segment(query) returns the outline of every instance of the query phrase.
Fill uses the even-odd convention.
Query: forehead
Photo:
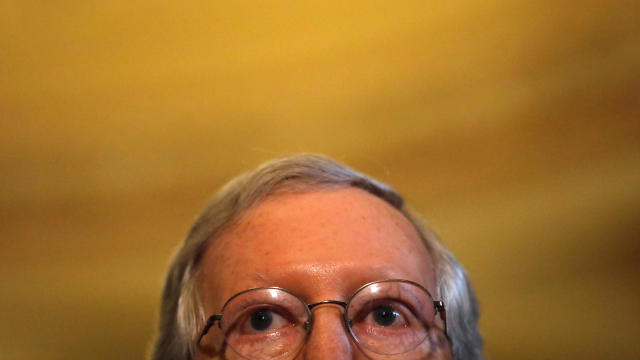
[[[353,290],[366,282],[391,278],[403,278],[421,283],[433,291],[433,272],[429,255],[412,225],[402,214],[384,201],[362,190],[354,188],[345,188],[289,194],[281,194],[267,198],[246,212],[239,221],[212,242],[205,254],[202,264],[201,286],[205,303],[209,302],[220,303],[219,297],[227,297],[246,288],[261,286],[282,286],[309,298],[340,295]]]

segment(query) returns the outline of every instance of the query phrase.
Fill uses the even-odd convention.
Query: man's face
[[[226,300],[235,294],[246,289],[269,286],[283,287],[297,294],[308,303],[330,300],[347,301],[353,292],[366,283],[387,279],[405,279],[419,283],[432,294],[436,294],[433,266],[429,254],[412,225],[401,213],[382,200],[360,189],[347,188],[336,190],[321,190],[305,193],[279,195],[267,198],[244,214],[242,218],[213,242],[204,255],[199,287],[206,315],[219,313]],[[345,328],[342,318],[343,309],[339,306],[325,305],[313,309],[314,320],[312,330],[298,357],[308,359],[358,359],[364,357]],[[448,357],[449,349],[443,349],[439,358]],[[206,359],[206,355],[200,354],[198,359]]]

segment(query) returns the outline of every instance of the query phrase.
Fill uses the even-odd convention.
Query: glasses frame
[[[303,324],[308,336],[312,329],[314,316],[311,310],[316,307],[321,305],[330,304],[338,305],[344,309],[342,313],[343,324],[355,342],[361,344],[358,338],[353,334],[352,327],[347,318],[347,310],[353,299],[364,289],[375,284],[394,282],[410,284],[419,288],[425,292],[432,301],[435,311],[434,315],[439,315],[443,322],[445,338],[450,341],[447,330],[446,310],[444,302],[440,300],[434,300],[430,292],[423,286],[413,281],[402,279],[386,279],[367,283],[358,288],[349,298],[347,302],[336,300],[325,300],[308,304],[302,297],[290,290],[284,288],[272,286],[251,288],[235,294],[228,299],[224,304],[220,313],[209,316],[203,329],[200,333],[197,343],[199,345],[203,338],[209,331],[213,325],[217,322],[220,330],[225,308],[232,300],[241,295],[252,291],[273,289],[286,292],[299,300],[301,304],[305,305],[308,316],[308,320]]]

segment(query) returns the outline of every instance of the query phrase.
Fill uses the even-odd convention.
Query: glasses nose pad
[[[343,320],[345,328],[346,328],[349,332],[353,324],[353,322],[352,320],[348,320],[347,317],[346,313],[347,312],[343,313]]]

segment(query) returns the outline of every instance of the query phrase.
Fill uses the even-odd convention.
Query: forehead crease
[[[287,271],[272,271],[256,272],[252,274],[251,278],[254,282],[251,287],[276,286],[291,290],[308,302],[325,300],[330,298],[344,301],[359,288],[365,284],[380,280],[401,279],[410,280],[428,286],[428,279],[423,277],[423,273],[416,273],[384,263],[372,263],[367,272],[363,272],[356,264],[339,264],[313,263],[302,265],[287,267]],[[310,271],[314,274],[313,278],[301,284],[296,281],[300,275],[307,275]],[[234,288],[230,290],[228,295],[244,290],[243,284],[237,284]]]
[[[396,234],[386,233],[373,235],[369,234],[321,233],[317,232],[312,234],[297,233],[299,234],[253,233],[240,234],[230,241],[220,250],[227,254],[224,257],[227,262],[246,263],[250,262],[255,267],[269,267],[275,262],[281,265],[310,264],[322,262],[327,263],[347,262],[354,257],[365,258],[376,263],[402,263],[409,260],[411,254],[421,253],[423,249],[419,240],[400,237]]]
[[[301,264],[295,264],[286,267],[286,271],[278,271],[281,269],[267,269],[254,273],[254,279],[271,284],[281,282],[286,283],[291,279],[296,279],[299,275],[311,273],[314,275],[314,282],[321,283],[330,283],[333,279],[340,278],[348,278],[354,283],[359,285],[377,280],[407,277],[407,271],[396,263],[382,262],[372,262],[367,268],[368,271],[364,272],[357,262],[312,262]]]

